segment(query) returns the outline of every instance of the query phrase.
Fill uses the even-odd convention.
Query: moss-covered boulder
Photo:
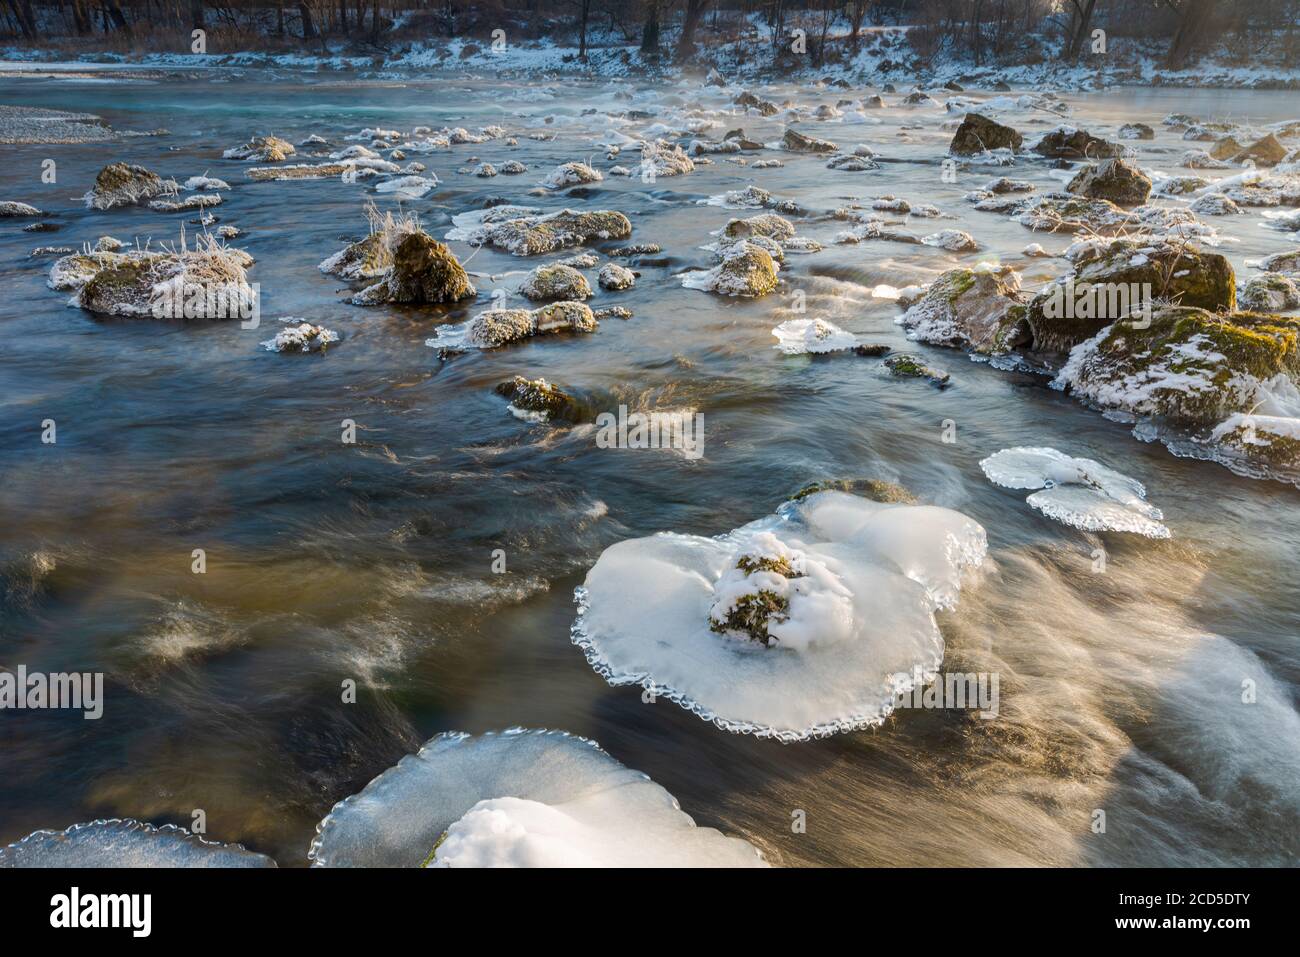
[[[543,301],[559,299],[570,300],[586,300],[594,294],[585,276],[568,265],[554,264],[536,268],[527,276],[519,290],[522,295],[533,301]]]
[[[419,230],[406,234],[392,251],[393,264],[381,281],[363,290],[352,299],[358,305],[369,305],[386,302],[418,304],[435,304],[455,302],[475,296],[476,292],[463,268],[449,248]]]
[[[978,113],[967,113],[954,135],[949,147],[949,152],[954,155],[974,155],[1000,148],[1019,149],[1023,143],[1023,136],[1011,127],[1001,124]]]
[[[1098,160],[1106,158],[1122,157],[1126,151],[1122,145],[1114,144],[1093,135],[1082,129],[1066,126],[1061,126],[1043,135],[1033,147],[1034,152],[1049,158]]]
[[[929,286],[923,296],[909,307],[900,321],[914,339],[937,345],[969,348],[980,354],[1002,354],[1028,341],[1028,330],[1025,324],[1026,298],[1020,291],[1020,277],[1010,266],[995,268],[958,268],[944,273]]]
[[[1100,407],[1143,417],[1154,417],[1182,427],[1213,427],[1235,413],[1249,413],[1257,404],[1262,385],[1280,374],[1300,375],[1300,319],[1260,313],[1238,312],[1216,314],[1203,309],[1167,305],[1154,311],[1149,326],[1127,320],[1114,323],[1072,351],[1055,384]]]
[[[1282,161],[1287,156],[1287,150],[1274,134],[1270,133],[1240,150],[1230,157],[1230,161],[1239,164],[1250,163],[1259,167],[1271,167]]]
[[[1101,164],[1083,169],[1067,184],[1067,191],[1090,198],[1108,200],[1119,206],[1135,206],[1145,204],[1150,195],[1152,187],[1152,180],[1139,169],[1121,158],[1104,160]]]
[[[164,180],[155,173],[141,166],[115,162],[103,168],[97,175],[94,186],[82,197],[90,209],[105,210],[121,206],[138,204],[166,193],[177,193],[180,186],[173,180]]]
[[[1234,270],[1225,256],[1176,243],[1144,244],[1140,241],[1120,240],[1111,244],[1100,256],[1080,262],[1073,275],[1048,286],[1029,303],[1025,316],[1034,351],[1062,354],[1147,303],[1166,302],[1212,310],[1230,311],[1236,308],[1236,290]]]

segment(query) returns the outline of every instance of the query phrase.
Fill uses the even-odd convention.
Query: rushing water
[[[695,87],[421,78],[389,82],[219,72],[131,84],[30,78],[0,79],[0,102],[96,112],[118,128],[171,133],[93,145],[4,147],[0,195],[54,211],[62,231],[27,235],[13,219],[0,228],[0,574],[0,667],[107,673],[105,717],[14,711],[0,721],[0,845],[40,828],[117,815],[186,825],[203,808],[209,835],[302,864],[315,824],[332,805],[439,731],[551,726],[587,736],[665,786],[698,821],[750,839],[779,864],[1294,864],[1300,857],[1300,521],[1295,488],[1237,477],[1216,464],[1178,458],[1024,374],[1006,374],[955,352],[908,344],[874,285],[921,283],[956,263],[1004,257],[1033,285],[1063,270],[1060,261],[1020,258],[1029,241],[1057,252],[1068,242],[971,209],[960,196],[1002,172],[1055,186],[1045,164],[967,171],[945,184],[938,164],[950,134],[941,110],[885,110],[881,125],[803,124],[801,128],[849,146],[865,141],[888,160],[877,173],[831,172],[820,159],[782,154],[784,169],[749,170],[724,161],[651,184],[611,176],[577,196],[527,194],[554,164],[580,158],[610,167],[595,139],[612,124],[581,112],[726,102]],[[569,641],[573,590],[606,545],[664,529],[717,534],[766,514],[806,481],[862,476],[900,481],[924,500],[962,510],[988,528],[993,563],[942,622],[948,669],[1001,675],[998,719],[951,711],[901,711],[882,728],[793,745],[723,733],[670,703],[643,704],[638,689],[607,687]],[[662,244],[630,293],[599,293],[592,306],[629,305],[636,314],[584,337],[548,337],[444,362],[424,343],[438,323],[465,320],[498,287],[512,291],[534,261],[453,244],[480,289],[476,308],[355,307],[316,263],[364,233],[367,184],[250,182],[221,151],[259,133],[338,140],[362,128],[493,124],[521,133],[516,150],[499,141],[420,156],[444,185],[407,206],[439,237],[453,216],[496,197],[543,206],[622,209],[634,223],[632,241]],[[51,258],[27,258],[35,245],[78,245],[104,234],[174,241],[187,214],[85,210],[77,200],[101,165],[120,158],[180,179],[208,172],[233,184],[216,214],[241,228],[263,296],[263,326],[93,318],[44,285]],[[710,262],[699,248],[732,213],[697,201],[753,182],[816,213],[888,192],[961,217],[908,224],[917,233],[959,225],[987,248],[971,255],[885,242],[831,246],[842,224],[814,215],[797,226],[827,249],[787,260],[788,289],[806,292],[808,312],[951,371],[950,389],[889,377],[872,358],[782,356],[769,330],[794,314],[787,291],[749,302],[683,289],[675,273]],[[1097,459],[1144,482],[1175,534],[1169,542],[1081,533],[1049,521],[982,476],[979,459],[1014,445],[1048,445]],[[600,408],[697,408],[706,418],[704,456],[597,448],[592,431],[523,424],[491,389],[516,372],[572,387]],[[1172,172],[1186,144],[1158,124],[1167,111],[1263,122],[1294,118],[1292,94],[1177,90],[1067,96],[1076,118],[1101,135],[1132,119],[1158,127],[1140,162]],[[324,324],[344,337],[326,356],[272,355],[258,346],[288,314]],[[1234,265],[1284,246],[1251,215],[1220,222]],[[456,172],[474,157],[528,162],[528,175],[483,180]],[[787,87],[766,94],[815,104],[869,93]],[[780,123],[725,115],[722,124],[770,142]],[[1030,111],[1009,119],[1028,134],[1058,118]],[[43,158],[57,160],[57,184],[40,181]],[[45,418],[57,420],[57,445],[40,443]],[[340,442],[342,420],[357,422],[357,445]],[[345,679],[360,686],[356,704],[340,702]],[[206,550],[207,574],[190,572],[196,548]],[[493,550],[504,550],[508,572],[493,574]],[[1243,681],[1255,682],[1257,703],[1242,704]],[[1094,809],[1106,811],[1106,833],[1093,833]],[[548,143],[521,134],[545,128],[559,133]],[[955,422],[957,442],[942,442],[943,421]]]

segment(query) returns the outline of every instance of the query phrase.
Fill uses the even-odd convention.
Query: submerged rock
[[[168,192],[175,193],[179,191],[179,185],[172,180],[163,180],[156,174],[142,166],[114,163],[103,168],[97,175],[94,187],[83,196],[87,207],[98,210],[105,210],[120,206],[137,204]]]
[[[955,155],[974,155],[997,149],[1006,149],[1017,150],[1023,145],[1023,137],[1017,131],[977,113],[967,113],[949,145],[949,152]]]
[[[579,405],[572,396],[541,378],[530,380],[521,375],[516,375],[511,379],[498,384],[495,389],[496,393],[508,399],[512,409],[543,419],[577,421],[579,417]]]
[[[797,502],[821,491],[837,491],[860,495],[879,503],[913,505],[918,504],[918,499],[906,488],[898,484],[878,479],[852,479],[846,480],[819,481],[805,486],[793,495],[790,500]]]
[[[981,268],[959,268],[944,273],[927,288],[925,294],[908,308],[899,321],[914,339],[936,345],[964,347],[982,354],[1002,354],[1029,341],[1025,317],[1027,298],[1020,291],[1020,275],[1009,266]]]
[[[542,301],[555,299],[574,300],[586,300],[594,294],[586,278],[574,268],[561,264],[538,266],[526,278],[519,290],[522,295],[533,301]]]
[[[1135,206],[1145,204],[1151,192],[1152,182],[1147,175],[1121,158],[1107,159],[1100,164],[1080,171],[1068,184],[1067,191],[1091,198],[1108,200],[1120,206]]]
[[[884,360],[884,366],[892,375],[902,378],[925,378],[932,384],[941,388],[948,384],[951,378],[949,373],[930,367],[915,355],[899,353],[890,356]]]
[[[449,248],[422,231],[414,231],[404,236],[392,250],[392,265],[383,279],[354,296],[352,301],[359,305],[371,305],[386,302],[420,304],[450,303],[474,297],[476,292],[465,271]]]

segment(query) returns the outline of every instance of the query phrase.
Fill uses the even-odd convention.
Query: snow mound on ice
[[[351,867],[594,866],[765,866],[761,855],[749,842],[696,826],[667,790],[606,754],[595,742],[554,730],[512,729],[473,737],[459,733],[440,734],[369,783],[363,791],[336,804],[319,826],[308,856],[315,866]]]
[[[715,538],[665,532],[607,547],[574,596],[580,609],[571,635],[595,670],[613,685],[641,684],[727,731],[794,741],[880,724],[893,711],[897,695],[911,689],[916,668],[931,674],[942,662],[944,643],[933,612],[954,606],[966,572],[986,557],[985,529],[964,515],[944,508],[880,503],[837,491],[822,491],[782,505],[776,513]],[[759,597],[772,612],[763,632],[737,632],[731,625],[746,595]]]

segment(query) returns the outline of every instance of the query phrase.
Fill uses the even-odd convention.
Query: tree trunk
[[[205,29],[205,24],[204,5],[201,0],[190,0],[190,6],[191,24],[193,29]]]
[[[679,60],[684,60],[694,52],[694,35],[699,21],[707,6],[708,0],[687,0],[685,15],[677,52]]]
[[[1201,41],[1214,6],[1213,0],[1184,0],[1179,25],[1165,60],[1165,66],[1171,68],[1181,67],[1189,55]]]
[[[93,29],[85,9],[83,0],[71,0],[72,11],[75,29],[78,35],[85,35]]]
[[[311,11],[305,0],[299,0],[298,7],[302,20],[302,29],[303,39],[311,39],[315,38],[317,34]]]
[[[25,5],[18,0],[8,0],[9,6],[22,34],[29,39],[36,39],[36,30],[29,3]]]
[[[129,36],[132,34],[132,29],[123,12],[117,0],[105,0],[104,5],[105,9],[115,28],[122,31]]]
[[[657,54],[659,50],[659,26],[660,0],[646,0],[646,17],[640,49],[641,54]]]
[[[590,0],[582,0],[581,4],[580,21],[580,36],[579,59],[585,61],[586,57],[587,31],[588,21],[590,6]]]
[[[1078,59],[1085,37],[1089,36],[1090,32],[1091,21],[1097,0],[1083,0],[1082,5],[1076,4],[1074,22],[1076,26],[1069,40],[1068,46],[1065,52],[1065,60],[1072,62]]]

